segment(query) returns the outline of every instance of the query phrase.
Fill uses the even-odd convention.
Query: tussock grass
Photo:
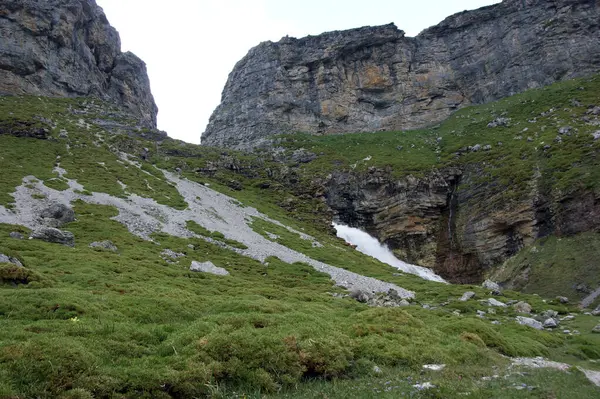
[[[26,175],[33,175],[54,189],[67,189],[66,181],[51,171],[58,163],[89,192],[95,191],[123,197],[132,192],[182,210],[188,204],[153,165],[172,170],[179,167],[183,176],[207,184],[312,237],[324,245],[319,247],[284,228],[256,218],[252,225],[256,232],[279,234],[278,242],[320,261],[400,285],[417,293],[416,301],[406,308],[370,308],[342,295],[327,276],[304,264],[288,264],[272,257],[264,264],[198,238],[184,239],[156,233],[152,242],[139,239],[114,220],[116,208],[75,202],[76,221],[64,227],[76,235],[76,247],[70,248],[34,240],[9,239],[10,231],[29,232],[20,226],[0,225],[0,252],[21,259],[25,269],[0,264],[0,397],[80,398],[129,397],[392,397],[507,397],[563,397],[568,393],[584,399],[598,393],[580,374],[537,371],[484,382],[480,378],[502,372],[507,364],[506,356],[546,356],[594,368],[598,357],[599,337],[589,334],[595,319],[583,315],[566,327],[582,331],[580,337],[538,331],[514,324],[512,308],[498,309],[484,319],[476,318],[475,310],[489,310],[481,301],[490,294],[479,287],[444,285],[401,274],[397,270],[354,251],[332,235],[324,203],[311,197],[314,181],[336,169],[367,170],[369,166],[390,167],[396,175],[422,175],[434,168],[468,164],[481,166],[481,176],[471,184],[487,184],[518,199],[536,167],[544,169],[547,184],[567,191],[579,187],[596,190],[598,143],[589,140],[589,126],[578,123],[589,102],[597,102],[598,76],[530,92],[493,104],[462,110],[440,126],[418,131],[319,137],[298,135],[282,140],[285,152],[304,147],[319,155],[315,161],[302,165],[288,165],[260,156],[199,147],[166,138],[154,143],[137,133],[110,134],[93,122],[97,117],[122,121],[122,116],[96,100],[72,100],[0,97],[0,119],[5,123],[36,120],[39,114],[50,120],[52,140],[39,140],[0,136],[0,204],[12,204],[12,193]],[[564,314],[575,309],[523,293],[506,290],[500,300],[527,300],[537,312],[553,308]],[[580,130],[544,153],[538,143],[553,138],[557,127],[565,122]],[[536,120],[533,142],[513,139],[528,118],[552,107],[557,110]],[[191,261],[209,261],[230,271],[229,277],[190,272]],[[235,246],[237,244],[190,221],[187,226],[198,234]],[[492,151],[453,156],[461,147],[492,143]],[[87,245],[109,239],[117,245],[119,252],[97,251]],[[507,112],[513,124],[488,130],[488,121]],[[160,255],[166,248],[186,255],[169,264]],[[440,388],[419,393],[412,384],[430,380]],[[447,368],[437,374],[422,370],[422,364],[445,363]],[[457,302],[465,290],[476,291],[476,301]],[[512,383],[536,385],[535,391],[512,391]],[[139,167],[118,158],[118,150],[132,154]],[[582,104],[565,111],[572,96]],[[512,195],[505,185],[516,185]],[[420,307],[425,304],[435,307],[432,311]]]

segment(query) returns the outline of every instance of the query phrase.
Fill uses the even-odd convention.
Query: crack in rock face
[[[195,182],[187,180],[167,171],[162,171],[167,179],[174,184],[189,205],[185,210],[177,210],[165,205],[159,204],[153,199],[145,198],[131,193],[127,199],[115,197],[105,193],[78,194],[75,190],[82,190],[82,186],[74,180],[68,180],[69,189],[62,191],[51,189],[32,176],[24,177],[22,185],[18,187],[13,195],[16,205],[14,210],[8,210],[0,205],[0,223],[23,225],[31,229],[39,228],[42,224],[39,216],[43,209],[54,203],[68,205],[76,199],[92,204],[114,206],[120,214],[112,218],[126,226],[131,233],[146,240],[152,240],[151,235],[156,232],[163,232],[173,236],[184,238],[198,237],[219,245],[225,245],[210,238],[197,235],[186,228],[187,221],[194,221],[208,230],[221,232],[226,238],[245,244],[248,249],[227,248],[240,254],[264,262],[269,256],[274,256],[288,263],[302,262],[312,266],[315,270],[328,274],[337,285],[349,289],[358,289],[368,292],[387,292],[391,289],[396,291],[401,298],[414,298],[414,292],[406,290],[394,284],[385,282],[317,261],[303,254],[267,239],[253,230],[249,225],[253,218],[259,218],[287,229],[299,235],[301,239],[317,241],[312,237],[290,228],[250,207],[243,207],[234,199]],[[43,199],[33,198],[31,194],[43,194]]]

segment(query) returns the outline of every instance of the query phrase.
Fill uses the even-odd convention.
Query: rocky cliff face
[[[202,138],[203,144],[245,149],[256,146],[274,134],[302,132],[325,134],[410,129],[441,121],[458,108],[469,104],[488,102],[531,88],[600,70],[600,2],[593,0],[505,0],[500,4],[454,15],[438,25],[426,30],[415,38],[408,38],[393,25],[368,27],[298,39],[287,37],[276,43],[265,42],[252,49],[234,68],[224,89],[221,103],[214,113]]]
[[[139,118],[140,124],[147,127],[156,127],[157,108],[150,90],[145,63],[132,53],[121,53],[119,34],[109,23],[102,9],[92,0],[51,0],[45,1],[23,0],[0,0],[0,94],[27,94],[63,97],[70,96],[97,96],[123,107]]]
[[[348,225],[361,227],[386,244],[402,259],[408,262],[432,268],[437,273],[450,281],[458,283],[479,283],[487,269],[500,264],[537,239],[551,235],[568,236],[587,231],[600,231],[600,197],[592,192],[576,192],[565,195],[557,191],[547,191],[543,182],[538,182],[528,195],[509,207],[494,202],[494,194],[489,188],[474,183],[481,170],[472,165],[463,170],[456,168],[433,172],[425,177],[417,178],[411,176],[401,179],[393,178],[389,170],[372,168],[368,173],[333,173],[325,183],[327,203],[334,213],[336,219]]]

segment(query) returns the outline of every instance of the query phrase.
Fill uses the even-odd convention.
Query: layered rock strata
[[[410,129],[436,123],[448,117],[454,110],[467,105],[492,101],[528,89],[600,70],[600,3],[594,0],[506,0],[499,4],[457,14],[411,38],[392,24],[333,32],[298,39],[286,37],[278,42],[265,42],[252,49],[234,68],[223,91],[221,103],[214,112],[202,137],[202,144],[243,149],[256,147],[274,135],[301,132],[324,134]]]
[[[389,171],[373,168],[366,173],[336,172],[325,183],[325,200],[339,222],[364,229],[394,250],[400,258],[410,263],[432,268],[438,274],[449,281],[457,283],[480,283],[487,269],[500,264],[537,239],[551,235],[568,236],[587,231],[600,231],[600,197],[592,192],[576,192],[566,195],[555,192],[546,192],[541,183],[517,203],[509,207],[494,200],[494,193],[485,187],[472,183],[478,174],[477,167],[468,167],[463,170],[453,168],[434,172],[421,178],[409,177],[397,179]]]

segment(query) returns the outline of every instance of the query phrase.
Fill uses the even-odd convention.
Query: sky
[[[330,31],[393,23],[411,37],[455,13],[501,2],[497,0],[306,0],[299,1],[265,0],[96,0],[104,10],[109,21],[120,33],[123,51],[131,51],[146,62],[155,100],[159,108],[158,127],[171,137],[191,143],[199,143],[201,134],[205,129],[211,114],[219,103],[222,90],[235,63],[245,56],[249,49],[266,40],[277,41],[287,35],[298,38]]]

